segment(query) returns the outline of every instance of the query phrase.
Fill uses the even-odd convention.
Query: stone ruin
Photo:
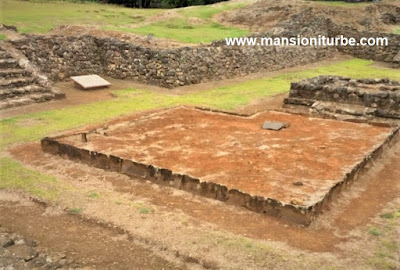
[[[0,109],[5,109],[37,102],[43,102],[55,99],[65,98],[65,95],[54,90],[45,76],[40,75],[30,63],[28,60],[19,57],[17,53],[13,49],[3,45],[4,46],[0,46]]]
[[[338,52],[351,55],[359,58],[385,62],[395,67],[399,67],[400,61],[400,36],[395,34],[384,34],[391,46],[372,47],[356,46],[319,47],[286,46],[280,47],[258,46],[227,46],[224,40],[192,47],[184,47],[169,49],[158,49],[141,46],[111,38],[101,38],[88,35],[78,36],[52,36],[24,35],[18,40],[1,41],[0,45],[6,45],[24,59],[25,63],[37,69],[37,73],[47,77],[52,81],[64,81],[73,76],[92,74],[107,76],[117,79],[128,79],[143,83],[157,85],[161,87],[170,88],[246,75],[262,71],[274,71],[290,67],[300,66],[331,58]],[[40,84],[37,75],[33,82],[25,67],[21,67],[19,60],[7,62],[10,57],[8,53],[1,53],[0,68],[4,69],[0,75],[1,84],[1,94],[0,109],[49,100],[61,97],[45,87],[33,87],[29,86],[35,81],[34,85]],[[357,41],[366,36],[380,37],[383,33],[373,32],[360,32],[337,25],[330,21],[312,21],[313,28],[308,29],[313,33],[319,33],[331,37],[342,35],[354,37]],[[285,31],[281,34],[288,37],[302,29],[303,23],[309,23],[306,12],[301,18],[296,18],[296,23],[282,26]],[[15,72],[9,69],[26,69],[26,80],[22,80]],[[252,37],[264,37],[259,34]],[[18,78],[17,85],[13,82]],[[392,21],[397,22],[397,16]]]
[[[290,108],[296,108],[303,107],[310,108],[312,112],[322,114],[334,116],[341,115],[347,115],[358,119],[367,121],[372,119],[383,118],[395,121],[400,120],[400,82],[387,79],[353,79],[345,77],[335,76],[320,76],[313,78],[303,80],[299,82],[292,83],[288,98],[284,99],[285,107]]]
[[[255,212],[275,217],[294,224],[308,225],[322,212],[329,208],[330,203],[350,183],[357,180],[362,173],[367,170],[371,161],[379,158],[399,137],[399,127],[377,126],[327,119],[315,118],[303,115],[272,111],[267,111],[247,116],[190,107],[176,107],[152,112],[146,112],[118,119],[84,130],[69,131],[63,134],[42,139],[41,144],[43,151],[94,167],[123,174],[138,181],[143,180],[170,187],[242,207]],[[261,126],[266,120],[270,123],[288,123],[285,128],[277,130],[265,129]],[[349,152],[344,159],[343,152]]]

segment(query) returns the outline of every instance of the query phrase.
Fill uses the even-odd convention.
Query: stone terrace
[[[13,55],[8,52],[4,48],[0,47],[0,109],[5,109],[37,102],[43,102],[64,97],[64,95],[52,90],[51,86],[45,82],[43,78],[39,78],[33,71],[21,66],[20,62]]]
[[[400,119],[400,82],[387,79],[360,79],[356,80],[350,78],[334,76],[320,76],[310,79],[306,79],[299,82],[292,83],[289,98],[285,99],[285,104],[294,105],[307,106],[319,110],[327,110],[331,109],[335,106],[335,112],[357,116],[372,117],[379,117],[396,119]]]

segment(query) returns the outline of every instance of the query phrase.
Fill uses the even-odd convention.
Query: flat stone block
[[[109,82],[97,75],[84,75],[82,76],[75,76],[71,77],[75,84],[79,85],[81,88],[85,89],[89,89],[98,88],[107,87],[111,85]]]

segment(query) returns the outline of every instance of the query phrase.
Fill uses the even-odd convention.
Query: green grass
[[[383,218],[382,223],[376,227],[371,227],[369,230],[369,234],[376,236],[375,240],[378,244],[375,247],[374,253],[372,257],[370,257],[368,261],[373,269],[385,269],[389,270],[393,269],[397,269],[398,263],[398,256],[400,247],[398,243],[398,232],[400,213],[400,209],[391,213],[385,213],[380,215],[381,218]]]
[[[394,31],[393,33],[395,34],[399,34],[400,36],[400,27],[397,27]]]
[[[244,6],[243,4],[238,4],[224,3],[216,5],[202,6],[198,6],[182,9],[177,9],[178,16],[137,28],[134,27],[135,24],[142,22],[147,18],[163,11],[162,9],[137,9],[120,7],[112,5],[93,3],[75,3],[71,1],[34,1],[4,0],[0,3],[3,12],[1,14],[0,23],[16,26],[20,32],[27,33],[44,33],[59,25],[86,25],[99,26],[105,30],[115,30],[115,31],[136,33],[145,35],[152,34],[158,37],[168,38],[188,43],[208,42],[234,36],[242,36],[248,33],[246,30],[238,29],[230,27],[226,27],[211,21],[211,17],[218,13],[232,9]],[[199,24],[191,21],[190,18],[196,18],[202,22]]]
[[[238,8],[242,8],[242,7],[246,6],[243,4],[219,3],[221,4],[216,5],[196,6],[179,10],[179,13],[185,16],[186,17],[194,17],[199,18],[205,20],[211,19],[213,16],[219,13],[227,11]]]
[[[81,208],[72,208],[68,210],[69,213],[74,214],[78,214],[82,213],[83,209]]]
[[[151,209],[149,209],[144,207],[139,209],[139,213],[143,214],[147,214],[150,213]]]
[[[9,158],[0,158],[0,189],[15,189],[24,191],[31,195],[39,197],[43,199],[50,200],[54,200],[58,195],[58,191],[54,188],[57,184],[57,180],[53,177],[28,169],[24,167],[19,163]]]
[[[98,193],[94,192],[92,193],[91,193],[87,196],[90,198],[99,198],[100,196]]]
[[[373,66],[372,61],[357,59],[337,63],[297,72],[291,72],[269,78],[251,80],[236,84],[178,96],[163,93],[134,89],[119,90],[114,92],[117,98],[110,100],[76,106],[66,107],[62,109],[28,114],[21,116],[0,120],[0,150],[13,144],[38,140],[52,133],[106,120],[115,117],[137,111],[181,105],[205,106],[217,109],[230,110],[243,106],[256,99],[263,98],[276,94],[289,91],[291,82],[306,78],[328,74],[346,76],[357,78],[382,78],[386,77],[400,81],[400,71],[392,69],[386,69]]]
[[[5,40],[6,38],[7,37],[3,34],[0,34],[0,40]]]
[[[369,234],[373,235],[374,236],[380,236],[382,233],[376,228],[372,228],[369,230]]]
[[[382,218],[387,219],[392,219],[396,216],[394,214],[390,213],[386,213],[379,216]]]
[[[216,40],[220,40],[226,37],[234,37],[247,35],[248,31],[246,30],[223,26],[220,24],[212,22],[208,22],[199,25],[193,24],[181,19],[175,19],[167,22],[158,22],[138,28],[120,28],[121,31],[130,32],[146,35],[148,34],[152,34],[157,37],[172,39],[185,43],[208,43]]]
[[[108,27],[105,29],[117,30],[127,32],[131,32],[145,35],[152,34],[157,37],[167,38],[180,41],[186,43],[198,43],[203,42],[207,43],[216,40],[224,39],[226,37],[244,36],[249,32],[246,30],[224,26],[211,20],[213,15],[236,8],[240,8],[244,6],[243,4],[222,3],[218,5],[198,6],[182,9],[177,9],[178,15],[174,18],[169,18],[165,20],[156,22],[137,28],[122,28]],[[193,18],[198,19],[197,21],[192,21]]]
[[[84,4],[58,1],[40,2],[9,0],[2,0],[0,4],[2,11],[0,17],[0,22],[9,25],[13,25],[17,27],[20,32],[29,33],[44,33],[59,25],[72,24],[99,25],[117,27],[122,27],[143,21],[145,18],[163,11],[160,9],[136,9],[120,7],[112,5],[93,3],[86,3]]]

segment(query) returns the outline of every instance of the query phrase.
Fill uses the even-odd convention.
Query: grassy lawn
[[[112,5],[89,3],[84,4],[58,1],[44,2],[9,0],[0,0],[0,7],[2,10],[0,17],[0,22],[9,25],[13,25],[17,27],[20,32],[29,33],[43,33],[47,32],[56,26],[66,24],[77,25],[81,24],[90,25],[110,26],[115,27],[123,27],[143,21],[146,17],[165,11],[161,9],[135,9],[120,7]]]
[[[179,96],[136,89],[130,89],[115,91],[117,98],[111,100],[76,106],[67,107],[63,109],[29,114],[8,119],[0,120],[0,150],[12,144],[38,140],[51,133],[78,127],[88,124],[106,120],[115,117],[137,111],[181,105],[196,105],[229,110],[245,105],[256,99],[267,97],[274,94],[288,92],[291,82],[304,78],[327,74],[332,74],[360,78],[365,77],[380,78],[387,77],[393,79],[400,80],[400,71],[371,66],[372,61],[355,59],[333,64],[297,72],[291,72],[270,78],[256,79],[237,84]]]
[[[122,31],[136,33],[145,35],[152,34],[157,37],[166,38],[175,40],[186,43],[198,43],[202,42],[206,43],[222,39],[226,37],[234,37],[247,35],[248,31],[230,27],[226,27],[214,22],[207,22],[203,24],[197,25],[192,24],[187,21],[180,19],[174,19],[172,20],[159,22],[137,28],[121,28],[118,30]]]
[[[225,3],[209,6],[196,6],[183,9],[176,9],[177,13],[176,16],[139,27],[136,24],[143,22],[148,17],[166,11],[162,9],[140,9],[126,8],[112,5],[93,3],[76,3],[69,1],[32,1],[10,0],[1,0],[0,5],[2,12],[0,18],[0,23],[16,26],[20,32],[27,33],[45,33],[49,31],[53,28],[60,25],[79,25],[98,26],[105,30],[112,30],[126,32],[136,33],[145,35],[152,34],[158,37],[167,38],[189,43],[209,42],[227,37],[240,36],[247,34],[246,30],[223,26],[217,23],[211,21],[211,17],[216,14],[222,12],[235,8],[241,8],[244,4],[237,4]]]
[[[15,189],[22,190],[28,193],[28,194],[42,198],[42,199],[51,200],[56,198],[58,194],[56,187],[57,181],[54,177],[39,173],[30,169],[25,168],[19,163],[9,158],[0,158],[0,180],[0,189],[9,188]]]
[[[213,15],[236,8],[240,8],[244,6],[243,4],[220,3],[218,6],[197,6],[181,9],[176,9],[177,13],[175,17],[159,21],[136,28],[121,28],[117,29],[110,26],[108,29],[137,33],[146,35],[150,33],[157,37],[167,38],[177,40],[186,43],[191,43],[210,42],[214,40],[219,40],[228,37],[244,36],[249,32],[246,30],[224,26],[211,20]]]

